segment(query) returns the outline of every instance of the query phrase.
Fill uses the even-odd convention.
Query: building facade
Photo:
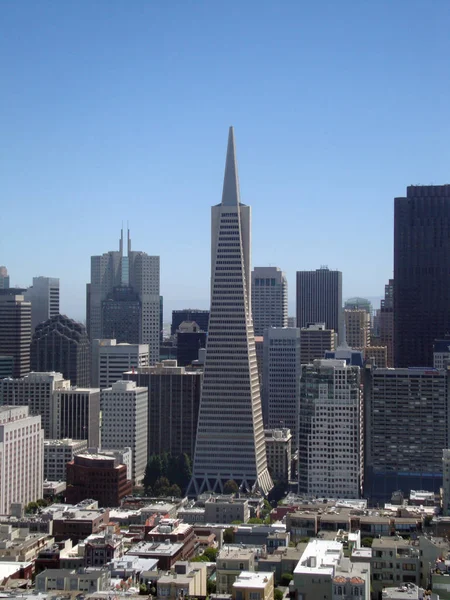
[[[300,333],[300,340],[301,352],[300,356],[301,364],[311,364],[314,360],[324,358],[326,351],[334,351],[336,347],[336,332],[332,329],[327,329],[325,323],[310,323],[305,327],[301,328]]]
[[[13,377],[18,378],[25,376],[30,371],[30,354],[31,332],[31,303],[26,301],[23,296],[18,294],[6,294],[0,296],[0,356],[9,356],[13,358]]]
[[[297,272],[297,287],[296,291],[297,313],[297,327],[302,328],[306,327],[310,323],[325,323],[326,329],[333,329],[338,335],[340,342],[343,331],[342,298],[342,273],[339,271],[331,271],[326,267],[322,267],[314,271],[301,271]]]
[[[259,490],[266,494],[273,486],[267,467],[262,414],[251,307],[250,207],[241,204],[239,190],[233,128],[230,127],[222,199],[222,203],[212,208],[211,306],[203,383],[201,397],[191,492],[196,494],[209,489],[222,491],[225,483],[232,478],[242,489]]]
[[[174,336],[178,330],[182,322],[186,321],[191,322],[196,322],[200,329],[205,332],[208,332],[210,311],[209,310],[195,309],[183,309],[179,310],[172,310],[171,335]]]
[[[101,410],[102,414],[101,433],[101,442],[102,448],[108,449],[126,446],[132,448],[132,472],[130,477],[136,486],[143,478],[148,458],[147,430],[148,426],[148,391],[146,387],[137,387],[134,381],[117,381],[112,386],[101,391]]]
[[[92,368],[91,373],[94,384],[101,389],[111,387],[113,383],[123,378],[123,373],[132,369],[137,369],[145,367],[149,365],[149,352],[148,345],[142,344],[117,343],[116,339],[103,339],[99,340],[94,340],[92,346]]]
[[[177,455],[185,453],[192,459],[194,455],[200,400],[200,396],[203,374],[201,370],[190,371],[178,366],[176,360],[167,360],[150,367],[146,367],[125,373],[124,378],[135,382],[138,386],[148,388],[148,455],[167,453]]]
[[[46,321],[59,314],[60,310],[60,282],[58,278],[53,278],[40,276],[38,277],[33,277],[33,285],[24,292],[24,296],[25,300],[31,302],[31,324],[33,333],[38,324]]]
[[[283,429],[275,429],[265,430],[265,435],[267,458],[268,468],[274,481],[283,481],[288,482],[291,478],[292,444],[292,435],[289,429],[285,428]]]
[[[450,284],[448,276],[450,269],[450,184],[440,186],[408,186],[406,197],[395,199],[394,225],[394,331],[395,367],[405,367],[432,366],[433,340],[440,338],[450,331]]]
[[[35,416],[40,415],[41,419],[41,423],[45,433],[46,438],[52,437],[51,432],[52,428],[53,408],[53,392],[61,390],[66,390],[70,389],[70,381],[64,379],[61,373],[47,372],[37,373],[30,373],[23,378],[11,379],[5,379],[0,382],[0,404],[12,406],[28,406],[30,416]]]
[[[282,328],[288,326],[288,292],[287,279],[284,272],[277,267],[255,267],[252,272],[252,313],[255,336],[262,336],[266,328],[273,327]]]
[[[298,419],[301,365],[300,358],[300,330],[296,328],[289,328],[269,328],[264,331],[263,388],[264,392],[263,401],[263,411],[267,416],[267,429],[274,429],[287,428],[291,431],[294,449],[297,449]]]
[[[0,289],[8,289],[10,286],[10,277],[9,277],[7,268],[4,266],[0,266]]]
[[[449,432],[449,371],[445,370],[439,371],[432,368],[388,369],[377,369],[367,365],[364,370],[365,418],[366,435],[365,444],[365,495],[376,500],[389,500],[395,490],[425,490],[438,492],[442,482],[442,450],[450,447]]]
[[[183,366],[191,365],[193,361],[198,360],[199,350],[206,347],[206,343],[207,333],[201,330],[197,323],[184,321],[180,325],[176,335],[177,337],[177,361],[178,365]]]
[[[75,440],[88,440],[88,447],[99,447],[100,443],[100,390],[97,388],[69,388],[55,390],[52,395],[51,435],[47,436],[56,439],[62,439],[69,438]]]
[[[311,365],[302,365],[299,428],[299,493],[329,498],[358,498],[362,493],[363,475],[363,408],[359,367],[347,365],[345,360],[325,359],[316,361]]]
[[[20,503],[24,506],[43,497],[43,433],[40,416],[30,416],[28,406],[1,406],[0,411],[0,514],[10,514],[11,503]]]
[[[44,442],[44,479],[48,481],[66,481],[66,468],[68,463],[73,460],[74,456],[87,450],[87,440],[57,439],[46,439]]]
[[[344,309],[344,319],[346,330],[346,340],[349,346],[353,348],[363,348],[370,345],[371,323],[371,318],[369,313],[363,309]]]
[[[378,322],[379,346],[387,346],[387,367],[394,367],[394,280],[390,279],[388,283],[385,287],[385,294],[384,298],[381,302],[380,308],[378,312]]]
[[[450,362],[450,334],[442,339],[434,341],[433,348],[433,364],[434,368],[439,369],[445,369]]]
[[[159,359],[160,317],[160,260],[158,256],[150,256],[143,252],[131,250],[131,239],[128,231],[126,248],[124,248],[123,229],[118,251],[113,251],[97,256],[91,256],[91,282],[87,286],[87,323],[90,340],[107,338],[105,328],[119,332],[121,336],[134,337],[135,316],[139,313],[139,337],[135,342],[149,345],[149,357],[151,365]],[[125,342],[132,343],[133,339],[126,339]]]
[[[69,379],[74,386],[89,387],[90,383],[90,345],[85,326],[63,315],[57,314],[49,319],[36,325],[31,344],[31,369],[38,372],[55,371],[62,373],[65,379]]]

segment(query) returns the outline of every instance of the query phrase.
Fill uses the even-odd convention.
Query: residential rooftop
[[[247,588],[252,589],[257,588],[264,589],[273,578],[273,572],[256,572],[242,571],[233,584],[233,588]]]
[[[333,576],[337,565],[341,557],[343,547],[341,543],[334,541],[313,539],[308,544],[300,560],[295,568],[294,573],[301,574],[326,574]]]

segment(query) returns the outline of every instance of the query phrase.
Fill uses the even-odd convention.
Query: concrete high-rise
[[[117,381],[122,379],[123,373],[130,370],[145,367],[149,365],[149,360],[148,345],[142,344],[131,344],[125,343],[117,344],[115,339],[102,339],[100,340],[94,340],[92,344],[92,385],[103,389],[109,387]]]
[[[8,289],[10,286],[10,280],[7,269],[5,266],[0,266],[0,289]]]
[[[188,370],[182,366],[178,366],[176,360],[166,360],[153,366],[140,368],[128,372],[123,375],[124,379],[134,381],[140,387],[146,387],[148,391],[148,455],[168,453],[176,456],[185,452],[192,460],[194,454],[200,399],[200,395],[203,372],[199,370]]]
[[[324,358],[326,351],[334,351],[336,347],[336,335],[333,329],[327,329],[324,323],[311,323],[300,330],[301,364],[311,364],[314,360]]]
[[[101,447],[107,449],[116,449],[124,446],[132,448],[132,472],[130,477],[136,486],[143,477],[147,463],[148,457],[147,432],[148,414],[148,391],[146,387],[137,387],[134,381],[118,381],[108,388],[101,391],[101,408],[102,416]]]
[[[31,371],[46,372],[54,371],[62,373],[64,378],[70,380],[72,385],[89,388],[90,382],[91,361],[90,354],[90,345],[85,326],[64,315],[58,314],[37,325],[32,338],[31,347]]]
[[[450,185],[438,186],[408,186],[406,198],[395,198],[394,227],[394,361],[396,367],[431,366],[433,359],[433,341],[443,337],[450,329]]]
[[[300,330],[296,328],[285,328],[269,328],[264,331],[263,352],[263,410],[267,429],[277,429],[286,428],[290,429],[292,436],[292,445],[295,451],[297,447],[298,419],[301,369],[300,350]]]
[[[30,416],[40,415],[42,426],[44,430],[46,439],[52,437],[53,401],[53,393],[58,390],[66,390],[70,389],[70,381],[64,379],[61,373],[49,372],[36,373],[28,373],[22,378],[8,379],[4,379],[0,381],[0,404],[12,406],[28,406]],[[63,437],[72,437],[70,436],[60,436]]]
[[[346,340],[350,347],[355,348],[363,348],[370,345],[371,321],[370,315],[365,309],[344,309],[344,318],[346,330]]]
[[[322,267],[314,271],[301,271],[297,272],[297,285],[296,292],[297,314],[297,327],[302,328],[306,327],[310,323],[314,323],[321,322],[325,323],[327,329],[332,329],[337,333],[340,343],[343,332],[342,287],[342,272],[329,270],[328,267]]]
[[[313,365],[302,365],[299,430],[299,493],[328,498],[358,498],[362,492],[363,474],[363,407],[359,367],[347,365],[345,360],[326,359],[314,361]]]
[[[390,278],[389,283],[385,285],[385,295],[378,312],[378,324],[379,342],[380,346],[386,346],[387,350],[387,367],[394,367],[394,280]]]
[[[182,309],[180,310],[173,310],[172,313],[171,334],[172,336],[176,334],[182,322],[187,321],[196,322],[199,327],[201,331],[208,332],[210,311],[209,310],[195,309]]]
[[[53,278],[40,276],[34,277],[32,286],[24,292],[24,296],[25,300],[31,302],[31,321],[32,331],[34,331],[37,325],[59,314],[60,310],[60,282],[58,278]]]
[[[280,328],[288,326],[288,289],[286,275],[277,267],[255,267],[252,272],[252,314],[255,336],[260,336],[264,335],[264,330],[269,327],[275,327]]]
[[[122,340],[131,343],[149,344],[150,364],[155,363],[159,358],[160,318],[160,256],[150,256],[143,252],[131,250],[131,240],[128,230],[127,248],[124,249],[123,230],[118,251],[111,251],[102,255],[91,257],[91,282],[87,286],[87,319],[88,333],[91,340],[107,338],[105,329],[109,334],[115,330]],[[136,339],[136,316],[138,321],[138,339]]]
[[[438,492],[442,484],[442,450],[450,447],[449,407],[450,403],[449,369],[437,370],[430,367],[422,368],[379,369],[366,365],[364,370],[365,442],[365,495],[375,501],[388,501],[394,491],[416,489]]]
[[[13,377],[22,377],[30,372],[30,354],[31,332],[31,303],[25,301],[23,295],[12,294],[0,295],[0,357],[13,357]]]
[[[43,432],[41,428],[41,416],[30,416],[28,407],[24,406],[11,407],[3,405],[0,409],[0,515],[10,514],[11,503],[19,503],[24,506],[43,497],[43,467],[44,463]]]
[[[192,480],[190,488],[191,493],[198,493],[208,489],[222,491],[225,481],[232,479],[243,489],[256,490],[266,493],[274,486],[267,468],[266,453],[251,308],[251,242],[250,207],[240,203],[240,197],[233,128],[230,127],[222,199],[221,204],[212,207],[212,233],[211,306],[204,373]]]
[[[97,388],[68,388],[57,389],[52,393],[51,435],[45,437],[50,437],[54,439],[61,439],[70,438],[74,440],[88,440],[88,447],[99,447],[100,443],[100,390]]]

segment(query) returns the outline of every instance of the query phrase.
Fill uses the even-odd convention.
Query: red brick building
[[[127,477],[127,469],[125,465],[119,465],[114,457],[98,454],[81,454],[74,457],[74,460],[67,464],[67,478],[66,503],[76,504],[87,498],[96,499],[101,507],[113,507],[120,506],[121,500],[132,492],[132,483]]]

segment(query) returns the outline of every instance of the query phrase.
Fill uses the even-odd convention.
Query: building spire
[[[240,195],[238,174],[235,148],[234,129],[231,125],[229,129],[228,143],[224,178],[222,200],[222,205],[235,206],[240,203]]]

